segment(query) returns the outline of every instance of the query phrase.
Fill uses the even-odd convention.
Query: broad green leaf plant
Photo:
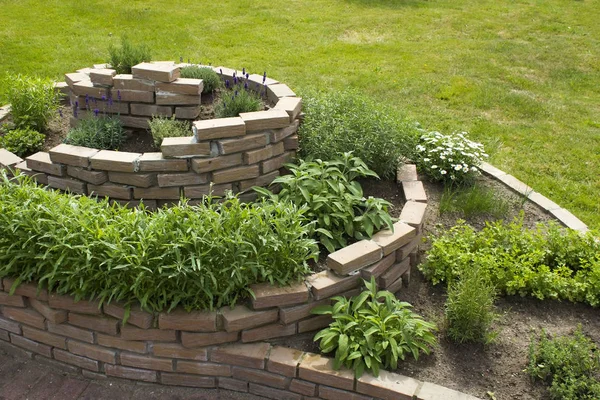
[[[334,305],[314,307],[311,313],[332,316],[333,322],[326,328],[317,333],[313,340],[318,341],[323,354],[335,351],[334,369],[339,370],[342,365],[353,370],[357,379],[367,370],[377,377],[381,368],[388,369],[397,369],[398,360],[404,360],[408,354],[418,359],[420,352],[428,354],[436,344],[435,325],[422,319],[419,315],[411,311],[412,306],[408,303],[399,301],[390,291],[378,291],[375,279],[371,278],[370,282],[364,281],[366,290],[357,296],[349,299],[342,297],[334,297]]]

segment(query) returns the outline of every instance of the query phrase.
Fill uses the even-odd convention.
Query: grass
[[[466,218],[481,215],[488,215],[497,219],[505,217],[508,213],[510,205],[508,201],[498,196],[493,190],[478,184],[465,187],[446,187],[440,199],[440,213],[457,213]]]
[[[600,228],[600,108],[600,9],[596,1],[522,0],[512,2],[452,0],[298,0],[293,3],[239,0],[215,3],[175,1],[166,6],[162,1],[97,1],[81,2],[4,0],[0,17],[0,64],[7,72],[35,74],[57,78],[66,72],[106,60],[108,44],[117,42],[123,32],[150,45],[154,59],[178,60],[180,56],[194,61],[247,69],[279,79],[299,92],[308,87],[340,89],[351,86],[402,111],[429,129],[442,131],[467,130],[472,138],[497,148],[490,161],[570,210],[593,228]]]

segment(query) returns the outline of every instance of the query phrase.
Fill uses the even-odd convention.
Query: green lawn
[[[492,163],[509,172],[571,211],[592,227],[600,228],[600,21],[599,0],[521,0],[503,2],[495,0],[376,0],[200,1],[117,0],[113,1],[55,1],[0,0],[0,65],[2,70],[60,78],[63,73],[107,60],[107,46],[125,32],[134,40],[150,44],[156,59],[199,61],[267,73],[299,91],[310,86],[337,89],[349,86],[357,88],[405,113],[428,129],[444,131],[465,130],[493,151]]]

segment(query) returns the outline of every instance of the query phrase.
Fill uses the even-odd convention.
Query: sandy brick
[[[62,324],[56,324],[48,322],[48,331],[53,333],[82,341],[88,343],[93,343],[94,339],[93,332],[75,327],[70,325]]]
[[[131,324],[143,329],[147,329],[151,327],[154,318],[152,314],[141,309],[141,305],[131,305],[129,312],[129,317],[127,320],[127,324]],[[112,303],[103,305],[103,309],[105,314],[109,315],[118,319],[123,320],[125,315],[126,310],[125,306],[117,303],[112,302]]]
[[[272,399],[281,400],[301,400],[302,396],[298,394],[289,392],[285,390],[278,389],[253,383],[249,383],[249,392],[263,397]]]
[[[16,335],[12,333],[9,334],[11,343],[16,346],[21,348],[35,353],[40,354],[48,358],[51,358],[51,347],[28,339],[21,336]]]
[[[246,343],[259,341],[293,335],[297,332],[295,324],[285,325],[278,323],[275,324],[267,325],[252,329],[242,331],[242,342]]]
[[[194,134],[199,141],[201,141],[231,137],[242,136],[246,134],[246,126],[241,117],[230,117],[226,118],[218,118],[216,119],[193,121],[193,130]]]
[[[140,369],[125,367],[118,365],[112,365],[108,364],[104,366],[106,375],[112,376],[120,378],[136,380],[148,382],[157,382],[157,372]]]
[[[45,329],[44,318],[43,316],[34,310],[30,309],[22,308],[16,308],[7,306],[3,306],[2,312],[5,318],[40,329]]]
[[[410,241],[410,242],[396,250],[396,262],[400,262],[409,256],[410,253],[416,250],[422,241],[422,235],[417,235],[417,236]]]
[[[267,76],[267,77],[261,74],[250,74],[248,78],[249,85],[252,90],[255,90],[257,84],[259,87],[259,89],[264,87],[264,85],[274,85],[279,83],[279,81],[278,81]]]
[[[394,265],[390,268],[382,275],[378,279],[378,283],[381,288],[387,288],[395,281],[400,278],[400,276],[406,272],[410,269],[410,259],[407,258],[401,262]]]
[[[341,389],[351,391],[354,389],[354,375],[352,371],[344,367],[337,371],[333,369],[333,359],[328,358],[315,354],[306,354],[299,365],[299,378],[315,383],[331,386]]]
[[[4,292],[0,292],[0,305],[3,305],[15,307],[20,307],[22,308],[26,306],[24,297],[15,294],[13,295],[8,295],[10,294]]]
[[[292,136],[286,137],[283,141],[284,145],[284,149],[287,151],[296,150],[299,148],[299,141],[298,136],[299,135],[295,134]]]
[[[105,150],[101,150],[91,158],[91,165],[92,169],[119,172],[136,172],[137,162],[141,155],[138,153],[124,152]]]
[[[16,322],[11,321],[7,319],[0,317],[0,329],[3,330],[20,335],[22,334],[22,331],[20,325]]]
[[[295,156],[295,152],[290,151],[265,161],[261,163],[261,168],[262,174],[266,174],[278,170],[284,166],[284,164],[292,162]]]
[[[68,349],[71,353],[107,363],[112,364],[116,364],[116,352],[103,347],[98,346],[70,340],[68,342]]]
[[[569,211],[563,208],[556,209],[550,210],[550,213],[559,220],[562,224],[571,229],[580,231],[585,233],[589,230],[586,224],[585,224]]]
[[[270,372],[289,377],[296,377],[297,373],[297,367],[304,354],[302,351],[294,349],[278,346],[276,346],[271,349],[267,363],[266,369]]]
[[[272,183],[274,179],[280,175],[279,171],[277,170],[253,179],[245,180],[240,182],[239,185],[240,190],[243,191],[247,190],[255,186],[266,186]]]
[[[198,159],[196,158],[191,160],[191,168],[197,173],[203,173],[235,166],[242,164],[242,154],[238,153],[225,156],[213,157],[215,158]]]
[[[289,390],[293,392],[298,393],[305,396],[316,396],[317,390],[317,385],[313,383],[304,381],[297,379],[293,379],[290,384]]]
[[[242,330],[252,328],[274,322],[278,320],[278,309],[276,308],[270,310],[260,311],[254,311],[243,305],[237,305],[232,309],[228,307],[221,308],[222,318],[224,322],[224,327],[227,332],[241,331]]]
[[[88,96],[96,98],[108,98],[110,92],[108,88],[94,86],[90,80],[82,80],[74,83],[71,87],[74,94],[78,96]]]
[[[156,91],[156,105],[193,105],[197,106],[201,104],[201,99],[200,95],[191,95],[181,94],[163,91]]]
[[[126,325],[121,327],[121,339],[127,340],[140,341],[150,341],[169,342],[173,342],[177,341],[176,332],[175,330],[149,329],[143,329]]]
[[[124,127],[143,129],[149,130],[149,119],[145,117],[140,117],[124,115],[119,115],[118,117]]]
[[[69,296],[58,295],[53,293],[49,297],[49,306],[56,309],[64,309],[66,310],[84,314],[101,314],[100,304],[96,301],[90,301],[82,300],[75,302],[73,297]]]
[[[113,69],[102,68],[104,69],[94,69],[90,71],[89,77],[92,83],[96,85],[113,86],[113,79],[117,72]]]
[[[267,95],[269,100],[273,102],[278,102],[280,98],[285,97],[296,97],[296,95],[287,85],[279,83],[280,84],[271,85],[267,86]]]
[[[198,174],[194,172],[190,172],[188,173],[178,173],[158,174],[158,185],[161,187],[176,187],[181,186],[200,185],[208,183],[208,174]]]
[[[154,91],[130,90],[122,89],[124,90],[118,90],[116,94],[117,98],[120,96],[120,101],[125,102],[150,103],[154,103]]]
[[[71,87],[75,84],[74,83],[90,79],[89,76],[83,73],[69,73],[64,75],[66,84]]]
[[[68,352],[58,349],[53,349],[54,360],[55,359],[62,362],[82,368],[93,371],[99,371],[99,362],[91,359],[75,355]]]
[[[282,307],[291,305],[295,305],[307,302],[309,299],[308,289],[304,283],[305,282],[299,282],[286,286],[275,286],[268,283],[264,283],[249,285],[254,294],[254,298],[251,300],[253,309],[262,309],[274,307]]]
[[[129,74],[118,74],[113,77],[113,96],[118,100],[118,94],[123,90],[143,91],[150,92],[155,92],[155,84],[152,80],[148,80],[136,78],[133,78],[133,75]],[[121,99],[123,101],[127,101],[122,99]]]
[[[427,203],[424,203],[412,201],[407,201],[403,207],[400,215],[399,220],[419,230],[421,225],[423,224],[425,214],[427,207]]]
[[[235,391],[242,392],[248,392],[248,382],[237,380],[238,379],[220,377],[218,380],[219,388]]]
[[[49,187],[65,191],[72,193],[83,194],[87,194],[87,184],[75,179],[58,177],[52,176],[48,176],[48,185]]]
[[[384,255],[380,246],[373,241],[365,240],[361,240],[334,252],[329,254],[326,260],[327,267],[342,275],[350,273],[356,270],[372,264],[380,260]]]
[[[245,123],[247,132],[252,132],[270,129],[278,129],[287,127],[290,123],[288,114],[285,110],[279,109],[270,109],[272,110],[241,113],[240,112],[240,117]]]
[[[268,343],[254,343],[250,344],[236,344],[218,347],[211,352],[210,356],[210,360],[214,362],[258,369],[264,369],[267,356],[270,346]]]
[[[428,382],[423,382],[422,386],[418,389],[414,399],[419,400],[437,400],[441,399],[448,400],[480,400],[479,398],[463,393],[441,386]]]
[[[167,329],[203,332],[217,332],[217,314],[215,311],[211,312],[207,311],[194,311],[188,312],[182,309],[178,309],[167,313],[163,313],[159,314],[159,329]]]
[[[279,315],[280,320],[285,324],[289,324],[308,317],[313,316],[310,312],[314,307],[322,305],[326,305],[330,304],[331,300],[327,298],[316,301],[312,301],[306,304],[301,305],[297,306],[284,308],[280,308]]]
[[[393,265],[396,260],[396,253],[392,253],[374,264],[368,267],[364,268],[360,270],[361,277],[366,280],[370,280],[372,276],[376,278],[384,273]]]
[[[416,165],[412,164],[403,164],[398,167],[397,174],[397,182],[412,181],[417,181],[418,179]]]
[[[250,382],[259,383],[264,385],[281,389],[285,389],[289,380],[286,377],[268,372],[240,367],[233,367],[233,376],[235,379],[242,380]]]
[[[183,361],[177,361],[177,372],[181,372],[200,375],[217,376],[221,376],[230,377],[232,374],[231,366],[227,365],[212,363],[201,362]]]
[[[235,331],[236,332],[218,332],[204,333],[186,332],[182,332],[181,337],[182,345],[187,348],[193,348],[202,347],[235,342],[239,340],[239,332]]]
[[[48,153],[52,162],[55,163],[87,168],[89,165],[89,159],[99,152],[99,150],[85,147],[69,145],[63,143],[51,149]]]
[[[178,137],[164,138],[161,145],[161,150],[164,158],[175,157],[211,156],[211,145],[207,142],[198,143],[193,135],[189,137]]]
[[[93,111],[98,110],[99,113],[106,114],[129,114],[129,103],[124,103],[116,101],[110,100],[101,100],[94,98],[82,96],[76,97],[80,110],[86,110]]]
[[[103,171],[94,171],[88,170],[78,167],[71,166],[67,166],[67,175],[68,175],[76,179],[90,183],[95,186],[100,185],[108,181],[108,174]]]
[[[332,400],[337,400],[341,399],[348,400],[372,400],[372,397],[365,396],[355,393],[333,388],[327,386],[319,385],[318,393],[321,399]]]
[[[192,387],[203,388],[215,388],[217,383],[215,377],[203,377],[191,375],[172,374],[166,373],[161,373],[161,383],[168,385],[172,385]]]
[[[88,188],[89,196],[108,197],[112,199],[130,200],[132,197],[132,188],[127,186],[114,184],[109,182],[101,185],[94,185],[88,184]]]
[[[137,173],[115,172],[109,172],[108,176],[110,181],[117,184],[128,185],[145,188],[157,185],[157,178],[156,174],[148,173]]]
[[[182,359],[194,360],[199,361],[208,361],[208,352],[206,348],[197,348],[193,349],[185,348],[179,343],[154,343],[152,347],[152,351],[155,356],[160,357]]]
[[[232,191],[232,184],[224,184],[214,185],[206,184],[208,185],[196,186],[188,186],[184,188],[184,193],[185,197],[192,199],[198,199],[211,194],[214,196],[224,196],[227,191]]]
[[[281,155],[284,151],[283,143],[278,143],[273,145],[269,145],[265,148],[246,152],[244,154],[244,164],[253,164],[262,161],[266,160],[275,156]]]
[[[5,149],[1,148],[0,149],[0,169],[12,167],[23,162],[23,159]]]
[[[133,115],[146,116],[150,117],[154,116],[158,116],[171,117],[173,114],[173,108],[168,106],[160,106],[152,104],[143,104],[132,103],[130,106],[131,114]]]
[[[422,181],[403,181],[402,186],[405,198],[406,201],[427,202],[427,197]]]
[[[172,82],[179,78],[180,74],[180,68],[173,65],[150,63],[144,62],[132,67],[132,73],[134,78],[138,78],[152,80],[160,82]]]
[[[283,110],[287,112],[289,116],[289,121],[292,122],[297,118],[301,111],[302,107],[302,99],[298,97],[284,97],[280,98],[276,105],[272,108]]]
[[[400,291],[404,285],[404,276],[405,276],[410,273],[410,267],[407,272],[406,272],[399,278],[395,281],[388,285],[388,286],[384,289],[392,293],[396,293]]]
[[[95,316],[80,314],[69,312],[68,318],[68,322],[72,325],[96,331],[106,333],[112,335],[116,335],[118,332],[118,320],[110,317],[100,316]]]
[[[46,331],[30,328],[26,326],[23,326],[23,336],[31,340],[49,345],[50,346],[55,347],[66,350],[67,347],[66,342],[66,338],[61,336],[50,333]]]
[[[258,165],[252,165],[248,166],[243,166],[226,169],[213,172],[212,181],[217,184],[234,182],[239,181],[250,179],[258,177],[260,173]]]
[[[412,400],[420,384],[417,380],[397,374],[381,370],[378,379],[369,374],[364,374],[361,378],[357,379],[356,391],[360,393],[386,400]]]
[[[121,339],[117,337],[100,334],[97,334],[97,343],[102,346],[107,347],[128,351],[136,353],[147,353],[147,346],[145,342],[135,341],[129,341]]]
[[[324,328],[330,325],[333,320],[330,315],[321,315],[315,316],[298,322],[298,333],[304,333],[313,331]]]
[[[224,155],[241,152],[263,147],[268,144],[268,135],[264,133],[259,133],[257,134],[248,135],[242,138],[236,139],[229,139],[219,140],[218,142],[219,154]]]
[[[174,81],[169,83],[159,82],[156,83],[156,90],[180,94],[192,95],[201,96],[204,86],[202,79],[179,78]]]
[[[60,324],[66,321],[68,313],[63,310],[55,310],[48,306],[47,302],[43,302],[36,299],[30,298],[29,302],[32,308],[33,308],[46,318],[49,321],[54,324]]]
[[[180,189],[177,187],[166,188],[154,187],[149,188],[134,188],[134,198],[139,199],[151,199],[174,200],[180,200]]]
[[[416,229],[402,222],[396,222],[393,226],[393,231],[386,229],[380,231],[373,236],[370,240],[382,248],[384,257],[395,251],[402,246],[410,242],[417,234]]]
[[[155,152],[153,153],[144,153],[139,159],[139,168],[141,172],[179,172],[188,171],[188,160],[182,159],[166,159],[161,152]]]
[[[42,172],[50,175],[61,176],[65,175],[66,168],[64,165],[52,163],[49,154],[45,152],[38,152],[26,158],[27,167],[35,171]]]
[[[39,184],[48,185],[48,175],[43,173],[35,172],[27,167],[27,162],[24,161],[14,166],[15,169],[21,172],[21,173],[30,177]],[[0,149],[0,153],[1,151],[4,149]]]
[[[169,359],[156,358],[137,354],[122,352],[120,355],[120,361],[122,365],[126,366],[139,368],[151,370],[157,370],[170,372],[173,371],[173,361]]]
[[[175,115],[177,119],[188,119],[192,120],[197,118],[200,114],[201,110],[201,106],[179,106],[175,107]]]
[[[358,286],[360,282],[360,275],[340,276],[328,270],[314,274],[307,278],[307,282],[311,285],[311,290],[314,298],[317,300],[330,297],[337,294],[345,292]]]
[[[273,129],[269,131],[270,139],[270,143],[274,143],[282,141],[286,138],[297,133],[299,126],[299,120],[294,120],[289,126],[279,129]]]

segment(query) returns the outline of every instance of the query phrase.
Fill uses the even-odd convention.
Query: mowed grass
[[[0,69],[13,73],[36,74],[56,78],[81,67],[106,61],[108,44],[117,42],[121,33],[127,33],[133,41],[146,42],[153,50],[154,58],[209,63],[263,72],[290,85],[299,93],[310,86],[328,90],[352,86],[390,105],[429,129],[445,132],[456,130],[466,131],[493,151],[491,161],[574,213],[593,228],[600,228],[600,22],[600,6],[597,0],[521,0],[506,2],[491,0],[379,0],[197,1],[52,1],[0,0]]]

